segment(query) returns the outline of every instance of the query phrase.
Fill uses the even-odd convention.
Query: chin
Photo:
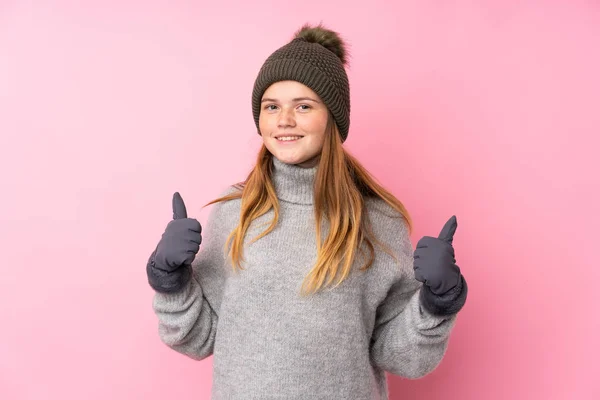
[[[304,162],[304,161],[300,159],[300,160],[292,158],[284,157],[279,157],[275,156],[278,160],[284,163],[289,164],[294,164],[292,165],[298,164]]]
[[[273,155],[275,157],[280,161],[287,164],[295,165],[304,163],[310,160],[310,158],[298,158],[292,157],[294,158],[289,157]]]

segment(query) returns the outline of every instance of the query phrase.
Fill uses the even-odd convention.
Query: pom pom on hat
[[[345,43],[338,33],[326,28],[320,24],[314,28],[309,24],[305,24],[294,34],[294,38],[300,38],[305,40],[310,43],[317,43],[336,54],[343,64],[347,66],[347,51]]]

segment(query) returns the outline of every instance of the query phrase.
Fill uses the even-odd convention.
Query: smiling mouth
[[[284,136],[276,138],[274,138],[278,141],[283,142],[293,142],[301,139],[303,137],[301,136]]]

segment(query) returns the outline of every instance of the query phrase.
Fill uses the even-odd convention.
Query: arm
[[[213,206],[203,231],[204,239],[188,273],[189,278],[179,291],[172,292],[156,291],[153,300],[153,308],[159,322],[158,329],[160,340],[174,350],[198,361],[212,355],[218,322],[218,310],[223,289],[226,282],[227,265],[223,251],[224,242],[227,232],[223,231],[225,226],[221,210],[223,203],[218,203]]]
[[[405,277],[394,284],[384,303],[378,310],[377,322],[373,334],[371,344],[371,357],[374,363],[381,368],[391,373],[411,379],[421,378],[434,370],[440,363],[447,348],[451,331],[456,321],[457,313],[453,312],[445,315],[435,314],[424,305],[422,298],[428,289],[413,278]],[[450,293],[444,298],[437,298],[435,304],[441,309],[448,310],[465,299],[467,291],[465,278],[456,292]]]
[[[428,286],[424,285],[416,279],[413,267],[413,252],[405,219],[385,218],[380,214],[376,214],[374,220],[374,228],[395,253],[398,262],[391,263],[384,257],[385,262],[394,272],[385,278],[389,281],[389,288],[386,296],[377,309],[375,324],[371,342],[371,356],[373,363],[382,369],[397,375],[412,379],[420,378],[431,372],[439,365],[446,351],[450,335],[456,321],[457,314],[466,301],[467,285],[461,274],[458,284],[447,292],[440,296],[433,293]]]
[[[212,355],[218,319],[217,315],[203,296],[201,287],[195,277],[192,277],[186,286],[178,293],[166,293],[156,292],[154,296],[153,307],[159,321],[158,330],[161,341],[174,350],[197,360],[201,360]]]

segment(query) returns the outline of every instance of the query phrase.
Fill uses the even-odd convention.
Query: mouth
[[[278,135],[274,137],[278,142],[287,143],[291,143],[296,142],[301,139],[303,138],[303,136],[297,135]]]

